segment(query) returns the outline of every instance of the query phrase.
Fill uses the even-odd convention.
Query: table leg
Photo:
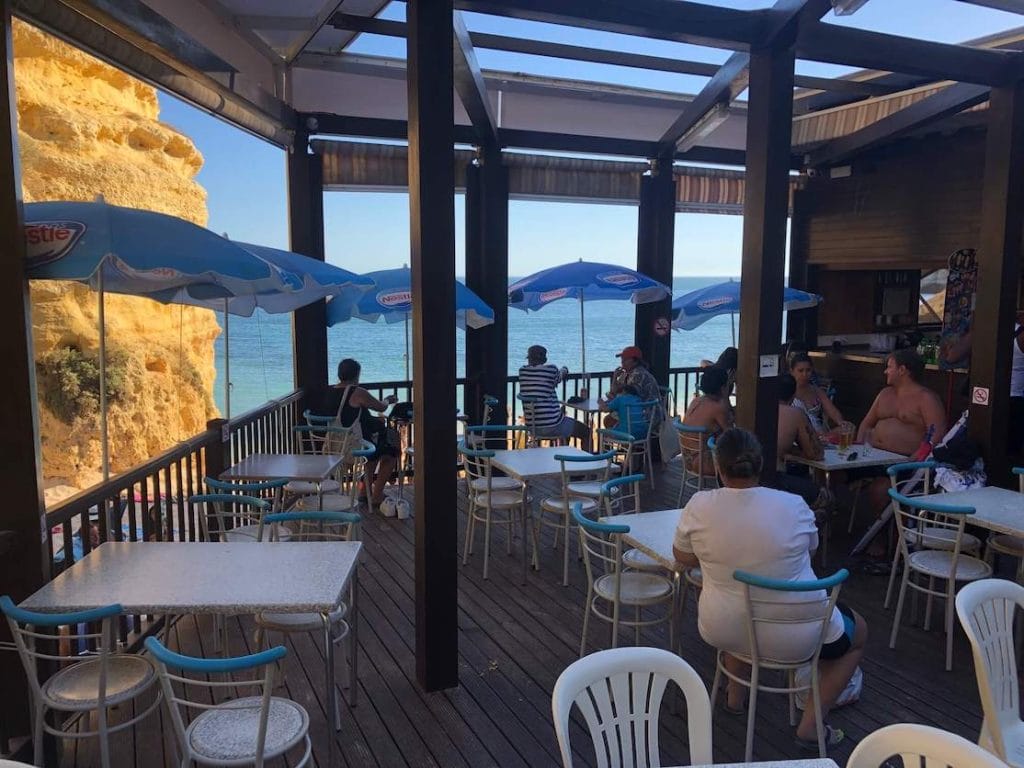
[[[349,660],[350,706],[355,707],[358,702],[358,626],[359,622],[358,599],[358,586],[359,572],[357,567],[352,578],[350,587],[349,632]]]
[[[327,767],[332,768],[335,764],[336,742],[336,733],[340,728],[340,713],[337,706],[334,667],[334,649],[329,612],[324,611],[320,613],[323,629],[325,660],[325,705],[328,724],[328,732]]]

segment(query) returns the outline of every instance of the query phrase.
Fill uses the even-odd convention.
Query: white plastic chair
[[[928,726],[916,724],[902,723],[884,727],[869,734],[859,742],[847,761],[846,768],[883,768],[892,757],[901,757],[903,765],[918,768],[1006,768],[1004,763],[978,746],[957,735]]]
[[[899,545],[904,565],[889,646],[895,648],[907,587],[927,595],[924,628],[927,632],[930,628],[932,601],[934,597],[945,598],[946,672],[952,669],[953,622],[954,602],[957,581],[974,581],[987,578],[992,574],[992,567],[982,560],[962,553],[962,540],[966,518],[975,512],[973,507],[946,505],[923,502],[918,498],[906,497],[891,489],[888,493],[893,502],[899,537]],[[938,531],[948,532],[952,544],[952,548],[934,549],[928,547],[929,541],[934,541]],[[935,588],[935,579],[946,581],[946,587],[941,592]],[[928,579],[927,585],[916,583],[912,577],[917,574]],[[911,551],[912,547],[921,547]]]
[[[155,638],[149,637],[144,644],[157,663],[160,681],[168,707],[182,766],[190,766],[194,763],[216,766],[263,766],[265,761],[288,754],[301,745],[302,757],[290,764],[300,768],[310,763],[311,747],[308,713],[301,705],[289,699],[272,695],[274,664],[287,654],[283,646],[247,656],[221,659],[207,659],[185,656],[169,650]],[[252,688],[255,695],[229,699],[220,703],[210,703],[217,690]],[[265,668],[265,673],[254,678],[232,674]],[[198,696],[189,696],[193,688],[207,688],[201,704]],[[183,690],[181,696],[174,689],[176,684]]]
[[[586,720],[594,744],[598,768],[627,765],[637,768],[660,768],[659,735],[659,714],[667,685],[671,680],[682,690],[686,701],[689,757],[692,764],[709,764],[712,760],[712,732],[711,709],[706,688],[698,673],[684,660],[674,653],[657,648],[639,647],[600,651],[573,662],[558,677],[552,695],[552,716],[564,768],[573,768],[568,724],[572,706],[577,705]]]
[[[849,576],[847,569],[841,569],[830,577],[809,581],[787,581],[736,570],[733,577],[743,584],[747,606],[746,617],[750,654],[728,653],[751,666],[750,680],[733,674],[725,666],[724,651],[718,650],[716,656],[716,671],[711,691],[712,707],[723,676],[750,689],[744,762],[752,761],[754,727],[758,692],[786,693],[789,699],[790,724],[796,726],[795,693],[809,691],[815,715],[819,756],[826,757],[825,730],[821,708],[818,675],[818,661],[842,584]],[[759,626],[773,627],[785,626],[788,634],[801,633],[810,636],[817,630],[818,635],[811,654],[797,658],[772,658],[764,655],[759,644]],[[762,668],[786,672],[787,686],[768,686],[759,680]],[[783,604],[771,596],[772,592],[810,594],[807,599]],[[796,670],[809,665],[811,672],[809,684],[803,685],[796,682]],[[786,614],[780,612],[780,605],[785,605]],[[824,598],[817,593],[827,591]]]
[[[955,604],[960,622],[971,644],[978,686],[984,717],[978,744],[1015,768],[1024,767],[1024,723],[1020,719],[1019,688],[1013,630],[1015,608],[1024,608],[1024,586],[1002,579],[984,579],[967,585],[957,594]]]
[[[34,765],[43,766],[43,732],[64,738],[99,738],[100,764],[105,768],[111,768],[109,735],[131,728],[159,706],[160,696],[139,713],[115,725],[109,725],[109,708],[127,704],[152,688],[157,682],[156,670],[147,658],[136,654],[116,653],[116,621],[122,612],[121,606],[116,604],[92,610],[61,614],[39,613],[18,608],[7,595],[0,598],[0,610],[6,617],[30,686],[34,755]],[[47,722],[47,713],[60,713],[74,724],[73,714],[96,713],[96,729],[65,729]],[[64,636],[77,649],[80,640],[94,646],[87,654],[76,657],[61,656],[52,629],[68,626],[69,634]],[[53,673],[44,680],[40,680],[41,668]],[[89,629],[98,622],[99,630]]]

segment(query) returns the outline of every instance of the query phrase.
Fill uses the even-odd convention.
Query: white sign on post
[[[759,366],[759,378],[770,378],[778,375],[778,355],[761,355]]]
[[[981,387],[974,387],[972,391],[972,404],[986,406],[989,404],[989,388]]]

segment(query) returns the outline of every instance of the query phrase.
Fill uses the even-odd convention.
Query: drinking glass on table
[[[845,455],[849,450],[853,441],[855,430],[854,425],[849,422],[843,422],[839,427],[838,432],[839,436],[838,451],[841,455]]]
[[[862,451],[862,457],[867,458],[871,455],[873,448],[873,429],[867,429],[864,436]]]

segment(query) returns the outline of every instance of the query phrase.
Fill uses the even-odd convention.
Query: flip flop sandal
[[[845,738],[844,730],[825,724],[824,728],[825,732],[825,741],[826,751],[832,750],[840,744]],[[800,749],[809,752],[818,752],[818,743],[817,738],[807,740],[796,737],[795,742]]]

